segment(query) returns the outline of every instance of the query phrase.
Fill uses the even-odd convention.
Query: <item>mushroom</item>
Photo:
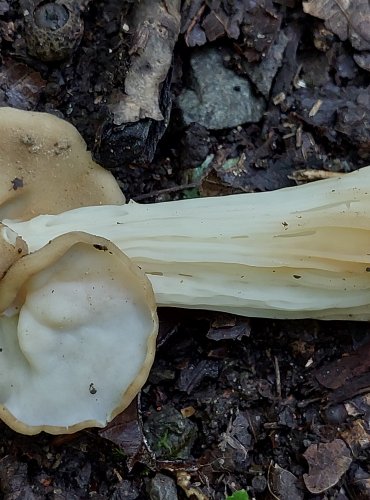
[[[106,185],[95,179],[95,171],[105,176],[91,160],[79,135],[74,137],[81,147],[76,157],[74,145],[58,154],[60,143],[45,140],[38,126],[37,133],[32,131],[29,141],[22,126],[12,127],[4,168],[16,168],[9,174],[4,171],[5,187],[0,188],[0,369],[0,416],[11,428],[26,434],[71,432],[90,426],[103,426],[127,406],[146,380],[154,356],[157,321],[154,299],[160,305],[218,310],[244,315],[277,318],[370,319],[370,166],[344,176],[268,193],[256,193],[143,205],[132,202],[126,205],[109,175],[110,194],[105,199]],[[77,158],[89,167],[82,172],[72,165]],[[65,205],[59,203],[66,191],[70,196]],[[44,202],[39,192],[53,195]],[[137,266],[141,267],[153,285],[155,298],[149,281]],[[40,161],[31,156],[40,152]],[[53,208],[53,198],[59,201]],[[63,177],[60,170],[69,174]]]
[[[125,200],[117,183],[111,174],[93,161],[84,141],[75,127],[67,122],[48,113],[30,112],[5,107],[0,109],[0,220],[6,217],[25,220],[40,214],[56,214],[76,207],[106,204],[122,204]]]
[[[53,433],[68,433],[92,426],[103,427],[129,404],[145,382],[153,360],[158,326],[155,301],[151,286],[144,273],[112,243],[96,236],[76,232],[62,235],[41,249],[18,260],[10,267],[0,283],[0,418],[16,431],[26,434],[35,434],[42,431]]]
[[[2,221],[25,240],[31,251],[36,250],[55,237],[70,231],[84,231],[110,239],[145,271],[152,283],[158,305],[209,309],[259,317],[282,318],[305,318],[370,320],[370,166],[353,173],[301,186],[265,193],[242,194],[225,197],[196,199],[145,205],[133,203],[120,206],[84,207],[53,216],[40,216],[26,222]]]

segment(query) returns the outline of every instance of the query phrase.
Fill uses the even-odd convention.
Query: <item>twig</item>
[[[188,189],[197,188],[199,184],[195,183],[189,183],[191,184],[186,184],[172,187],[155,191],[153,191],[150,193],[139,195],[133,198],[134,201],[140,201],[156,197],[163,194],[181,191]]]
[[[281,378],[279,364],[277,356],[274,356],[274,361],[276,380],[276,388],[278,397],[280,400],[282,396],[281,387]]]

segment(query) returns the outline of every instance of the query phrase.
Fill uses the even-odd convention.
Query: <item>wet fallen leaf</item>
[[[309,464],[309,473],[302,475],[307,488],[311,493],[316,494],[322,493],[337,483],[350,466],[352,462],[350,451],[344,441],[340,439],[335,439],[334,441],[327,443],[314,444],[309,447],[303,455]]]
[[[289,498],[289,500],[301,500],[304,496],[302,489],[300,488],[299,481],[295,475],[289,471],[280,467],[280,466],[276,464],[270,468],[269,474],[270,482],[270,487],[275,497],[280,499]]]
[[[189,394],[198,386],[205,377],[208,377],[212,379],[217,379],[219,372],[219,365],[217,361],[209,360],[203,360],[198,363],[191,363],[186,367],[182,370],[177,384],[178,390],[186,392]]]
[[[4,101],[2,105],[6,105],[27,110],[33,109],[37,104],[46,85],[46,81],[41,76],[41,74],[25,64],[21,63],[9,58],[4,60],[0,72],[0,85],[4,93]]]
[[[218,0],[211,2],[202,2],[198,0],[185,2],[182,11],[182,24],[181,31],[184,35],[186,44],[191,47],[204,45],[207,40],[211,42],[224,36],[237,41],[238,50],[249,62],[262,60],[277,37],[280,28],[281,18],[275,9],[271,0],[256,0],[252,2],[244,0],[236,0],[229,2]]]
[[[249,337],[251,333],[251,328],[249,320],[244,318],[234,318],[234,321],[230,321],[226,324],[218,324],[217,322],[213,322],[207,334],[207,338],[217,341],[224,340],[239,340],[243,337]]]
[[[344,405],[347,412],[349,416],[354,417],[358,417],[364,415],[370,415],[370,393],[364,395],[358,396],[352,400],[345,403]]]
[[[135,463],[142,460],[145,463],[147,459],[148,452],[142,430],[141,422],[139,421],[138,410],[138,398],[136,398],[126,410],[119,415],[103,429],[99,431],[99,435],[117,445],[122,451],[127,458],[127,463],[130,470],[135,464]]]
[[[310,0],[303,3],[303,8],[306,13],[325,20],[325,26],[338,36],[342,41],[349,40],[354,48],[358,50],[370,50],[370,35],[369,31],[370,15],[370,5],[368,0]]]
[[[328,397],[328,401],[331,403],[339,403],[359,395],[369,393],[370,391],[370,372],[368,371],[361,375],[352,378],[342,386],[332,392]]]
[[[344,356],[340,359],[325,365],[316,372],[315,376],[319,383],[325,387],[331,389],[337,389],[345,384],[349,380],[364,374],[370,369],[370,341],[360,347],[354,352],[347,356]]]
[[[358,455],[361,450],[367,450],[370,446],[370,432],[366,429],[366,425],[362,419],[358,419],[350,424],[349,428],[345,429],[341,434],[342,437],[349,447],[354,455]]]

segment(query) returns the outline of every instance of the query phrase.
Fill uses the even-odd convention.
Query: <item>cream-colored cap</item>
[[[48,113],[32,112],[5,107],[0,109],[0,220],[6,218],[26,220],[41,214],[55,214],[79,207],[106,204],[122,204],[126,201],[112,174],[94,162],[86,148],[86,144],[76,128],[68,122]]]
[[[0,418],[16,431],[30,435],[45,431],[53,434],[74,432],[87,427],[103,427],[129,405],[146,380],[154,358],[158,323],[155,300],[150,283],[143,272],[110,241],[84,233],[69,233],[55,239],[37,252],[24,256],[12,265],[0,283]]]

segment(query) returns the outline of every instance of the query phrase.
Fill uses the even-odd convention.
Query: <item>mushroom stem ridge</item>
[[[106,238],[115,244],[143,269],[152,283],[158,305],[217,310],[252,316],[278,318],[305,318],[370,320],[370,166],[353,173],[301,186],[265,193],[242,194],[215,198],[206,198],[142,205],[131,202],[127,205],[84,207],[53,216],[40,216],[25,222],[3,221],[26,241],[32,252],[57,236],[70,231],[84,231]]]

